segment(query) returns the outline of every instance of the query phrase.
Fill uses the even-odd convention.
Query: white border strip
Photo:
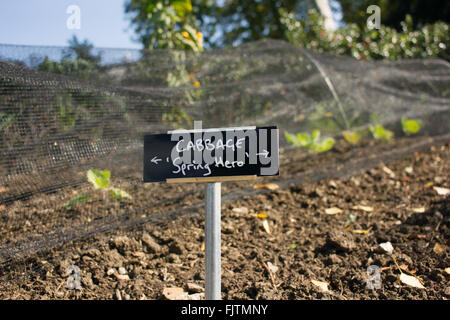
[[[209,132],[224,131],[228,131],[247,130],[256,130],[256,126],[249,126],[247,127],[240,127],[220,128],[200,129],[193,129],[189,130],[181,129],[177,130],[173,130],[166,132],[169,134],[188,133],[196,133]]]

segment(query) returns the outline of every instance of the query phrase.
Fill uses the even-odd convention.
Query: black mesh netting
[[[318,128],[322,135],[339,138],[344,130],[364,130],[374,123],[380,123],[395,132],[396,136],[403,136],[399,121],[404,117],[419,119],[425,124],[418,134],[425,137],[444,136],[449,133],[450,69],[448,62],[436,59],[383,62],[356,61],[348,58],[310,52],[279,41],[261,41],[236,48],[199,53],[156,50],[151,51],[96,49],[95,53],[103,58],[95,68],[78,65],[72,76],[40,71],[38,67],[46,56],[54,60],[62,59],[65,48],[12,46],[0,45],[0,242],[0,262],[4,263],[21,254],[26,254],[75,239],[84,238],[122,226],[130,226],[172,216],[202,205],[203,187],[195,185],[142,184],[142,139],[144,134],[163,132],[176,127],[191,128],[194,120],[203,120],[203,128],[254,125],[276,125],[281,129],[280,142],[286,147],[283,132],[310,132]],[[133,196],[132,200],[118,201],[92,190],[86,179],[86,171],[94,168],[111,171],[112,184],[125,190]],[[336,168],[318,165],[307,173],[309,178],[321,178],[336,173]],[[90,194],[89,199],[75,209],[67,209],[66,203],[86,193]],[[394,154],[398,147],[395,140],[385,148]],[[225,198],[239,197],[239,191],[230,189]]]

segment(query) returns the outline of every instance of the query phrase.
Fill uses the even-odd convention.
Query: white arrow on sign
[[[155,157],[152,157],[154,158],[150,161],[156,164],[158,164],[158,161],[162,161],[162,159],[158,159],[156,155]]]
[[[265,157],[263,158],[267,158],[269,154],[269,152],[268,151],[264,149],[263,152],[255,154],[258,155],[256,156],[262,155]]]

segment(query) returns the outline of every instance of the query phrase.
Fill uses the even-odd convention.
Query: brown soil
[[[442,144],[405,157],[394,156],[390,146],[368,142],[357,148],[338,145],[335,151],[313,156],[292,149],[281,153],[281,176],[251,182],[223,183],[222,228],[222,290],[224,299],[444,299],[450,298],[449,274],[444,270],[450,266],[449,251],[449,196],[438,195],[434,186],[449,188],[450,144]],[[61,206],[82,188],[68,188],[46,195],[39,195],[9,204],[1,218],[0,237],[2,245],[0,249],[0,299],[118,299],[161,299],[165,287],[186,287],[188,282],[204,286],[204,185],[138,184],[139,172],[112,182],[133,194],[133,200],[112,201],[95,192],[88,201],[68,211]],[[377,290],[366,289],[367,269],[371,264],[381,267],[382,288]],[[67,269],[72,264],[81,269],[81,290],[67,290]],[[413,288],[399,282],[400,269],[421,279],[425,289]],[[271,182],[281,186],[276,190],[253,190],[252,185]],[[380,250],[379,243],[390,241],[395,249],[392,256]],[[267,233],[262,226],[263,219],[255,215],[265,211],[271,233]],[[397,143],[398,151],[421,141],[416,139]],[[310,280],[327,282],[329,291],[324,292]],[[326,208],[340,208],[343,213],[327,214]],[[375,163],[375,168],[365,170],[362,164]],[[392,156],[382,164],[383,151]],[[277,271],[271,271],[270,264],[278,267]]]

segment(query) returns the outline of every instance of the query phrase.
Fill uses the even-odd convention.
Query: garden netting
[[[201,52],[155,50],[95,49],[91,54],[102,59],[94,64],[67,54],[70,48],[0,45],[0,243],[0,263],[56,245],[125,226],[130,226],[168,218],[202,206],[203,185],[142,184],[143,135],[153,133],[162,133],[174,128],[192,128],[194,120],[203,120],[203,128],[235,126],[274,125],[279,126],[281,147],[291,148],[284,137],[285,132],[291,133],[320,131],[321,136],[342,139],[342,132],[353,131],[370,138],[370,127],[377,123],[392,131],[396,137],[406,136],[401,124],[402,119],[418,119],[423,125],[416,136],[448,138],[450,102],[450,64],[438,59],[391,61],[363,61],[305,50],[281,41],[265,40],[233,48]],[[119,201],[93,189],[86,179],[88,169],[111,170],[111,184],[126,191],[134,198]],[[308,176],[313,179],[326,177],[337,169],[318,167],[309,171]],[[62,61],[57,69],[45,70],[42,66],[47,60]],[[387,146],[394,154],[398,147],[395,137]],[[223,195],[230,198],[241,196],[238,191]],[[156,189],[164,191],[162,196],[152,196]],[[158,206],[157,214],[149,215],[149,210]],[[142,190],[148,196],[138,196]]]

